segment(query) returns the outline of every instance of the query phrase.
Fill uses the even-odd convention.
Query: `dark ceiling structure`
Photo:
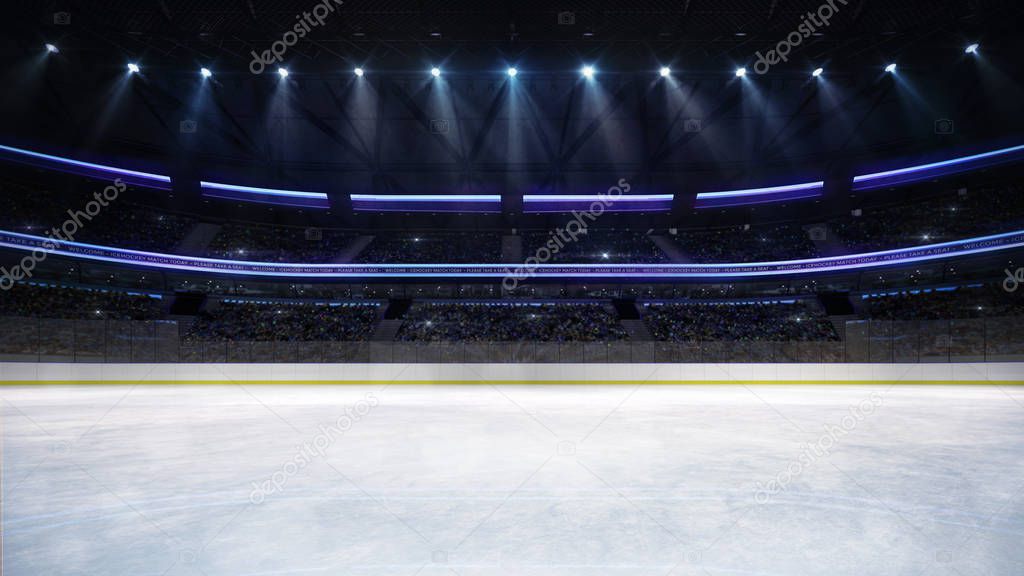
[[[348,193],[597,192],[627,177],[639,192],[685,192],[823,178],[895,157],[914,157],[1011,140],[1023,133],[1020,41],[1015,27],[1024,15],[1024,6],[1014,0],[732,0],[508,2],[338,0],[131,0],[49,1],[20,2],[7,19],[4,114],[0,127],[4,143],[156,167],[191,178],[329,192],[334,205],[344,207]],[[832,18],[792,47],[791,55],[763,75],[752,71],[757,58],[776,47],[826,5]],[[271,49],[312,12],[323,16],[258,75],[250,70],[253,57]],[[579,74],[585,64],[596,67],[593,80]],[[965,45],[980,42],[980,54],[964,54]],[[899,74],[882,72],[888,62],[899,62]],[[139,74],[126,74],[129,61],[140,65]],[[954,130],[937,130],[939,121],[949,121]],[[275,74],[277,66],[289,68],[287,79]],[[504,73],[510,65],[520,70],[514,79]],[[736,78],[735,69],[746,66],[747,78]],[[662,66],[672,69],[669,79],[658,76]],[[809,75],[818,66],[825,70],[820,79]],[[44,44],[52,43],[60,52],[47,54]]]

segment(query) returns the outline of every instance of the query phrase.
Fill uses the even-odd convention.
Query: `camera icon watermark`
[[[194,120],[190,120],[186,119],[179,122],[179,129],[180,133],[187,134],[193,134],[197,132],[197,122]]]
[[[940,135],[952,135],[955,131],[955,125],[952,119],[937,119],[934,124],[934,133]]]
[[[71,13],[61,11],[63,12],[57,12],[53,14],[53,23],[56,25],[66,26],[71,24]]]
[[[576,22],[576,13],[569,11],[563,11],[558,13],[557,20],[558,18],[558,24],[564,26],[574,26]]]
[[[449,133],[450,126],[448,119],[431,119],[429,125],[431,134],[445,134]]]

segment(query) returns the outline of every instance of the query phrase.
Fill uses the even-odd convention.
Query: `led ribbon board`
[[[923,262],[1024,247],[1024,230],[1014,232],[916,247],[845,256],[777,262],[710,264],[545,264],[536,266],[532,276],[539,279],[613,278],[643,281],[660,280],[703,280],[738,279],[858,270]],[[114,263],[144,268],[249,277],[331,279],[419,278],[503,278],[510,274],[517,276],[517,267],[504,264],[298,264],[250,262],[171,255],[99,246],[65,241],[48,251],[45,246],[55,242],[47,237],[0,231],[0,246],[28,252],[35,250],[80,259]]]
[[[410,212],[449,212],[472,213],[501,213],[501,195],[465,195],[461,194],[441,195],[394,195],[350,194],[353,211],[371,211],[380,212],[387,211]]]
[[[523,213],[558,213],[571,212],[575,210],[586,211],[596,209],[595,204],[601,204],[606,212],[666,212],[671,210],[674,195],[670,194],[642,195],[634,195],[622,194],[618,196],[602,195],[523,195]]]
[[[712,208],[778,202],[817,197],[822,195],[824,187],[824,181],[818,181],[789,185],[739,190],[699,193],[696,197],[695,209]]]
[[[0,145],[0,158],[46,169],[50,169],[81,176],[105,180],[113,180],[119,178],[127,184],[137,186],[167,190],[171,190],[171,180],[169,176],[93,163],[8,146]]]
[[[216,198],[248,202],[308,208],[326,209],[330,208],[328,195],[324,193],[296,191],[254,187],[201,181],[200,185],[204,196]]]
[[[998,164],[1016,161],[1024,159],[1024,145],[1013,147],[921,165],[874,173],[854,176],[852,191],[864,191],[906,184],[979,169]]]

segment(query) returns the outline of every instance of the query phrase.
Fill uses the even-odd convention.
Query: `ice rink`
[[[2,387],[4,575],[13,576],[58,575],[442,575],[795,575],[1020,576],[1024,566],[1024,389],[1005,386],[513,386],[301,386],[240,384],[217,386]]]

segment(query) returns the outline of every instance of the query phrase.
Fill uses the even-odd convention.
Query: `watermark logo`
[[[268,50],[258,53],[254,49],[251,53],[253,57],[249,67],[251,72],[256,75],[262,74],[268,65],[283,62],[283,58],[288,49],[297,44],[299,40],[306,37],[315,27],[323,25],[329,15],[337,9],[335,5],[339,6],[343,4],[343,0],[323,0],[310,11],[304,12],[300,15],[296,15],[297,22],[292,29],[284,33],[281,39],[273,42]]]
[[[829,456],[832,450],[842,437],[853,431],[866,418],[874,413],[884,402],[882,396],[874,392],[858,404],[849,408],[849,413],[840,420],[839,425],[829,424],[824,425],[825,432],[812,444],[805,444],[799,456],[773,479],[766,484],[759,481],[756,486],[755,501],[762,505],[767,504],[775,495],[786,490],[792,482],[819,459]]]
[[[76,234],[82,229],[84,222],[89,222],[114,201],[126,188],[125,184],[119,179],[115,179],[114,184],[108,186],[101,192],[94,193],[92,201],[88,202],[82,210],[75,211],[70,209],[66,213],[70,216],[62,225],[45,232],[48,240],[44,241],[41,248],[36,248],[18,264],[9,269],[0,266],[0,290],[7,291],[13,288],[17,282],[32,277],[34,269],[47,258],[50,253],[59,248],[61,242],[73,242]]]
[[[507,270],[501,285],[508,291],[515,290],[522,281],[534,276],[539,265],[543,264],[549,261],[567,245],[576,242],[581,235],[586,235],[590,224],[603,214],[624,193],[628,193],[631,189],[631,185],[624,179],[620,179],[617,186],[613,186],[599,195],[597,200],[593,201],[587,211],[572,210],[573,219],[566,224],[564,228],[557,228],[552,234],[545,244],[536,250],[535,254],[525,259],[524,264],[519,266],[514,270]]]
[[[429,121],[430,131],[433,134],[448,134],[450,128],[448,119],[433,119]]]
[[[1017,291],[1021,284],[1024,283],[1024,266],[1014,271],[1009,270],[1011,269],[1005,269],[1004,271],[1007,277],[1003,281],[1002,285],[1005,291],[1009,293],[1013,293]]]
[[[313,438],[296,447],[296,454],[262,482],[252,482],[252,490],[249,497],[250,502],[257,505],[262,504],[267,497],[282,491],[291,479],[310,464],[317,458],[323,458],[330,447],[350,430],[354,424],[362,420],[371,410],[379,405],[379,400],[374,394],[370,393],[350,407],[345,407],[343,413],[329,426],[321,425]]]
[[[829,0],[814,11],[809,11],[801,18],[801,22],[797,29],[790,33],[771,50],[764,54],[759,51],[756,53],[757,61],[754,66],[755,72],[759,75],[765,74],[773,66],[781,62],[787,62],[792,51],[810,37],[821,29],[830,26],[831,20],[839,11],[837,4],[848,5],[849,0]]]

